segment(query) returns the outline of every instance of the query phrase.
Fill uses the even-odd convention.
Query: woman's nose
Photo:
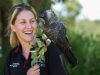
[[[26,28],[32,28],[32,27],[31,23],[27,23],[26,26]]]

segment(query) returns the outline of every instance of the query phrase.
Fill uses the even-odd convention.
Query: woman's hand
[[[40,75],[40,66],[36,64],[37,65],[35,65],[32,67],[27,71],[27,75]]]

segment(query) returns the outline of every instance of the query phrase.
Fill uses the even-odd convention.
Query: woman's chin
[[[26,41],[30,43],[34,41],[34,39],[32,38],[28,39],[30,38],[26,39]]]

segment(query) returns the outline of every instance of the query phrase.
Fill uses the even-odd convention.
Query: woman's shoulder
[[[9,51],[9,52],[7,56],[7,59],[11,59],[12,57],[13,56],[14,56],[17,50],[17,46],[13,48]]]

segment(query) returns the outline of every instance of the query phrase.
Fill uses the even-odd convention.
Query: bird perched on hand
[[[72,54],[72,49],[69,43],[68,38],[66,33],[66,29],[64,25],[64,23],[60,22],[58,18],[55,13],[51,10],[47,10],[43,12],[40,14],[40,21],[44,24],[40,24],[43,26],[41,26],[43,30],[43,31],[51,41],[53,41],[58,47],[67,59],[70,64],[72,64],[73,67],[77,65],[77,60],[73,53]]]

